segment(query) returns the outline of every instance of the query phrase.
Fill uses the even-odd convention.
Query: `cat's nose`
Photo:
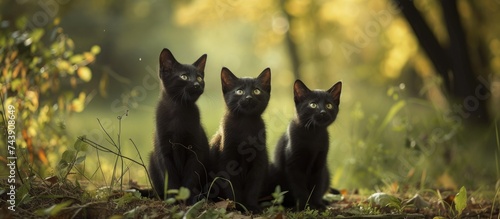
[[[326,111],[325,110],[321,110],[320,113],[321,115],[325,115],[326,113]]]
[[[194,86],[195,89],[199,89],[200,88],[200,84],[197,82],[195,82],[193,86]]]
[[[245,99],[249,100],[253,98],[251,95],[247,95],[245,98]]]

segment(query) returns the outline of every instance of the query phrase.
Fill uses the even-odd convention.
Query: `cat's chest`
[[[286,134],[289,140],[288,145],[289,147],[299,151],[305,151],[321,153],[328,149],[328,145],[329,139],[328,133],[326,129],[321,129],[309,130],[302,127],[291,124],[288,128]]]
[[[244,141],[248,137],[258,137],[265,134],[265,127],[264,122],[259,117],[255,119],[229,119],[224,122],[224,130],[226,139],[238,139]]]
[[[169,130],[173,131],[178,130],[178,131],[183,130],[191,130],[199,126],[200,122],[199,113],[198,109],[194,105],[190,107],[179,107],[179,106],[164,104],[166,105],[160,105],[157,110],[157,125]]]
[[[288,138],[287,145],[285,146],[285,150],[286,156],[290,158],[302,160],[302,162],[313,163],[319,160],[323,160],[323,158],[327,156],[328,150],[328,135],[324,133],[311,133],[299,132],[296,130],[290,130],[287,132]]]

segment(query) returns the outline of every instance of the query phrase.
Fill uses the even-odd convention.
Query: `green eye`
[[[198,75],[197,80],[198,82],[202,82],[203,80],[203,78],[199,76]]]
[[[256,90],[253,90],[253,93],[256,95],[260,95],[261,93],[262,92],[258,89],[254,89]]]
[[[244,93],[244,91],[240,89],[239,89],[234,92],[238,95],[243,95]]]
[[[313,102],[312,101],[309,105],[309,107],[313,108],[317,108],[317,104]]]
[[[180,75],[180,78],[183,80],[187,80],[188,78],[189,77],[185,74],[181,74],[183,75]]]
[[[330,103],[327,103],[326,106],[327,109],[332,109],[333,107],[334,106]]]

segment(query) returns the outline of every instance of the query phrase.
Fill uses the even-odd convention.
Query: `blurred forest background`
[[[134,159],[139,158],[129,138],[136,143],[143,157],[147,157],[152,148],[154,113],[159,91],[158,74],[158,57],[162,48],[169,48],[181,63],[191,63],[204,53],[208,54],[205,92],[198,101],[207,135],[212,136],[217,129],[224,110],[220,82],[220,70],[224,65],[240,76],[257,76],[266,66],[272,69],[272,97],[264,116],[267,123],[268,147],[271,158],[277,140],[294,114],[292,84],[296,78],[302,79],[310,88],[326,89],[341,79],[344,83],[338,120],[329,128],[331,138],[329,160],[333,188],[378,190],[386,187],[415,188],[456,188],[462,185],[479,190],[494,190],[499,175],[498,111],[500,104],[500,1],[496,0],[413,0],[321,0],[285,0],[275,1],[211,0],[171,1],[149,0],[122,1],[112,0],[0,0],[1,92],[5,106],[12,104],[17,107],[17,140],[22,176],[27,177],[33,169],[42,178],[56,173],[63,153],[81,136],[111,147],[103,128],[115,139],[120,136],[123,153]],[[80,166],[96,184],[109,179],[115,158],[88,148],[85,161]],[[148,182],[144,169],[134,163],[127,163],[126,178],[144,185]],[[0,166],[1,176],[8,176],[5,164]],[[5,162],[6,149],[2,149],[2,161]],[[116,117],[124,115],[120,122]]]

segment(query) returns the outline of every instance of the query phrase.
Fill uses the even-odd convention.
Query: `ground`
[[[330,197],[332,201],[325,212],[306,210],[299,212],[294,212],[285,209],[277,204],[267,208],[262,214],[256,215],[234,211],[234,203],[229,201],[211,202],[201,201],[192,206],[187,206],[180,204],[169,204],[165,201],[140,197],[140,193],[132,190],[114,191],[104,188],[92,191],[83,191],[81,184],[68,181],[63,182],[46,180],[42,181],[32,180],[29,186],[20,186],[17,192],[17,205],[14,212],[8,209],[6,189],[1,191],[2,200],[0,214],[0,218],[274,218],[278,219],[289,218],[424,218],[499,218],[499,205],[489,200],[484,200],[470,195],[465,197],[463,210],[460,214],[456,205],[459,191],[441,190],[430,191],[415,195],[407,191],[394,194],[378,193],[368,196],[353,194],[343,191],[341,195]],[[2,188],[6,188],[6,181],[2,181]],[[470,191],[465,194],[474,194]]]

